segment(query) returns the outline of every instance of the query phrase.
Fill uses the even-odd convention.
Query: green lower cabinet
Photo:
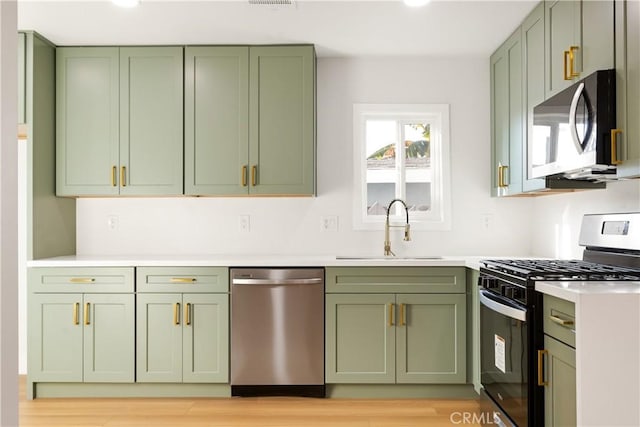
[[[423,384],[466,383],[466,294],[326,294],[326,383],[419,383]]]
[[[202,382],[209,383],[217,382],[222,383],[228,382],[229,352],[228,348],[229,336],[229,323],[228,294],[184,294],[183,303],[186,308],[185,319],[183,326],[183,382],[196,383]]]
[[[396,303],[399,307],[399,316],[396,337],[396,383],[466,383],[466,294],[402,294],[396,296]]]
[[[395,295],[385,294],[326,294],[326,360],[325,379],[327,383],[395,383],[395,342],[396,332],[394,314]]]
[[[136,358],[138,382],[228,382],[228,294],[177,294],[138,294],[137,307],[137,347]]]
[[[577,422],[576,397],[576,372],[575,349],[551,337],[545,335],[544,340],[544,346],[548,353],[547,358],[546,372],[547,384],[545,387],[545,427],[561,427],[576,426]]]
[[[30,308],[28,364],[29,382],[134,382],[134,367],[132,355],[134,351],[134,294],[31,294],[30,299]]]

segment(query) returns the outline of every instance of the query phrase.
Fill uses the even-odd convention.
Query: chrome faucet
[[[394,252],[391,250],[390,235],[389,231],[391,227],[404,227],[404,241],[411,241],[410,235],[409,212],[408,208],[406,204],[403,200],[399,199],[393,199],[387,207],[387,211],[385,225],[384,255],[387,256],[391,255],[396,256]],[[390,225],[389,216],[392,205],[396,202],[400,202],[404,206],[406,214],[406,223],[404,226],[398,225]]]

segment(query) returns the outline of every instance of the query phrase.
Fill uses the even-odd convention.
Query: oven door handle
[[[525,322],[526,320],[526,310],[521,309],[514,306],[506,305],[506,301],[497,301],[496,299],[491,297],[491,293],[485,290],[481,289],[479,291],[479,297],[481,304],[485,306],[493,311],[511,318]]]

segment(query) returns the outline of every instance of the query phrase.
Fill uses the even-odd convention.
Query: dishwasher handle
[[[311,278],[289,279],[262,279],[240,278],[233,278],[232,281],[232,285],[302,285],[323,284],[323,278]]]

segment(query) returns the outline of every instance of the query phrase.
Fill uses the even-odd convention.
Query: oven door
[[[528,362],[527,327],[526,319],[527,309],[516,302],[481,288],[480,293],[481,381],[485,392],[503,413],[516,425],[521,427],[528,425]]]

